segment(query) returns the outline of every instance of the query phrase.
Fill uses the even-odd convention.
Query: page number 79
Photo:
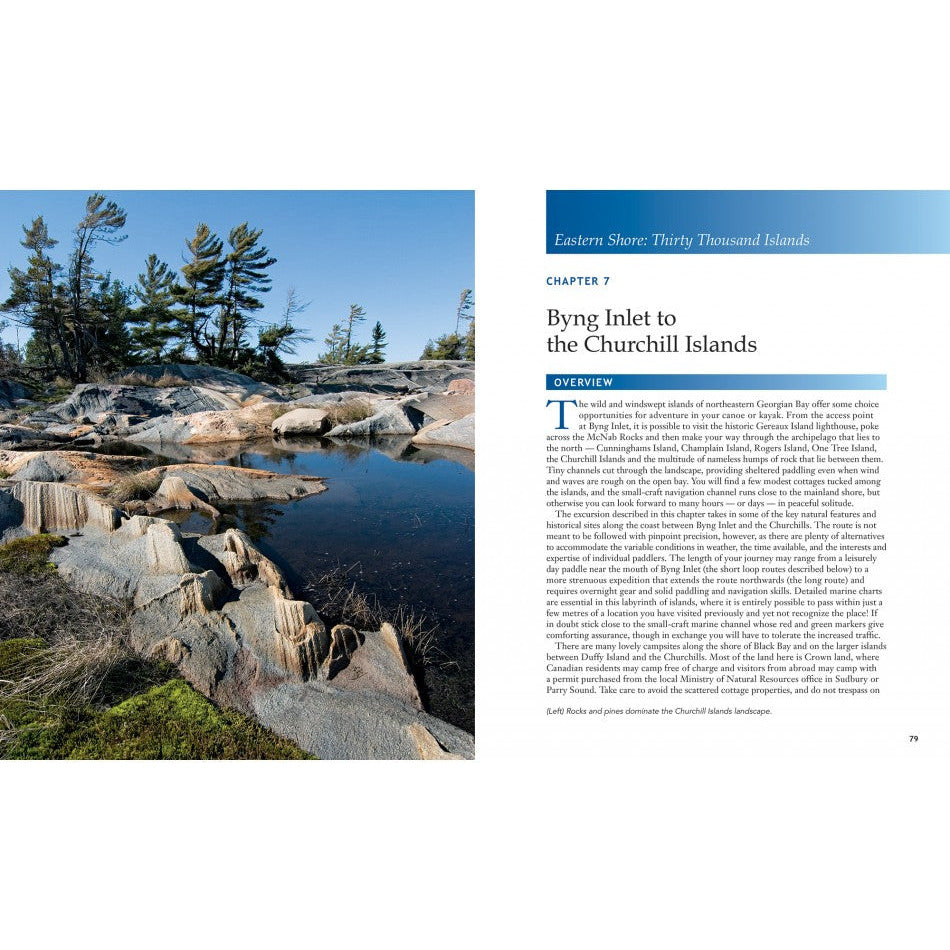
[[[920,738],[916,735],[909,735],[909,742],[914,743],[918,742]]]

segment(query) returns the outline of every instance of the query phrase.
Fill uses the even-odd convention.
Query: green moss
[[[0,677],[15,675],[18,671],[22,670],[24,666],[35,653],[47,646],[41,638],[15,638],[0,641]]]
[[[66,539],[58,535],[38,534],[9,542],[0,546],[0,571],[21,576],[38,577],[54,573],[57,567],[48,560],[53,547],[60,547],[66,544]]]
[[[178,678],[171,664],[146,660],[133,654],[123,639],[121,606],[102,600],[93,604],[97,624],[88,625],[88,611],[71,611],[70,604],[83,596],[66,588],[47,559],[52,548],[66,542],[57,536],[39,535],[0,546],[0,570],[16,576],[0,577],[0,603],[9,597],[20,601],[30,593],[50,608],[50,616],[34,627],[44,638],[15,636],[22,631],[22,619],[0,628],[0,654],[0,758],[48,759],[309,759],[299,748],[269,732],[257,722],[234,711],[220,709]],[[116,633],[104,641],[99,624],[116,623]],[[79,680],[95,687],[78,689]]]
[[[8,757],[52,759],[300,759],[309,757],[293,744],[270,733],[252,720],[233,711],[220,709],[199,694],[183,680],[175,679],[134,696],[103,712],[59,710],[37,712],[35,720],[18,734],[7,751]]]
[[[24,674],[29,669],[31,659],[46,647],[46,642],[38,638],[16,638],[0,641],[0,679],[14,679]],[[34,705],[16,699],[0,698],[0,730],[18,729],[22,727],[32,725],[38,718],[40,713]]]

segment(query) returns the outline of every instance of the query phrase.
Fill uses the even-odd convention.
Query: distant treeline
[[[283,355],[294,353],[298,344],[310,340],[296,321],[308,305],[290,288],[279,320],[265,323],[257,318],[264,305],[262,297],[271,290],[270,270],[277,261],[262,242],[262,232],[245,222],[231,229],[226,244],[204,222],[197,225],[194,236],[185,241],[186,255],[179,274],[152,252],[133,286],[126,285],[98,266],[94,257],[102,247],[125,240],[126,211],[98,192],[86,200],[85,213],[73,230],[71,251],[58,261],[53,254],[59,242],[50,235],[42,215],[23,227],[22,245],[28,256],[24,267],[10,267],[10,292],[0,309],[13,322],[31,332],[23,353],[8,345],[1,348],[0,359],[78,383],[140,363],[201,362],[238,370],[258,378],[279,379],[283,374]],[[318,359],[336,363],[373,363],[385,360],[386,334],[378,320],[372,329],[370,343],[358,343],[356,330],[367,317],[362,307],[354,303],[344,321],[333,326],[325,341],[327,349]],[[475,355],[471,291],[464,291],[456,316],[456,332],[426,345],[426,351],[441,346],[439,353],[428,358],[462,358],[462,349],[469,350],[458,334],[462,320],[468,320],[471,355]],[[452,355],[444,352],[454,338]]]
[[[455,330],[427,343],[420,357],[424,359],[475,360],[475,319],[473,290],[465,289],[461,292],[456,312],[456,321]],[[468,323],[463,333],[463,323]]]

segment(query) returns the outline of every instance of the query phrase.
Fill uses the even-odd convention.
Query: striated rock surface
[[[365,419],[356,422],[339,425],[331,429],[326,435],[331,438],[374,437],[388,435],[413,434],[426,423],[426,415],[414,404],[418,401],[412,396],[396,400],[381,400],[374,404],[375,413]]]
[[[415,434],[436,422],[456,423],[474,412],[474,364],[462,361],[421,361],[363,366],[303,366],[292,368],[299,380],[282,391],[229,371],[182,365],[136,367],[110,384],[80,384],[64,402],[37,411],[27,418],[28,428],[0,425],[0,444],[45,448],[72,441],[77,447],[97,446],[110,439],[157,447],[210,446],[270,437],[329,436],[343,439]],[[333,426],[329,405],[358,398],[371,403],[371,416],[360,421]],[[473,448],[474,440],[460,437],[442,444]],[[298,397],[288,404],[285,393]],[[464,436],[465,426],[456,430]],[[456,429],[438,438],[445,439]]]
[[[373,405],[373,415],[360,421],[336,426],[327,433],[327,437],[345,439],[364,437],[376,439],[383,436],[407,435],[420,444],[443,445],[474,449],[474,393],[462,392],[454,394],[425,392],[396,399],[382,398]]]
[[[424,414],[427,424],[436,421],[455,421],[473,413],[475,409],[474,393],[442,394],[430,394],[426,393],[408,400],[407,405],[414,407]]]
[[[294,599],[279,569],[236,530],[205,537],[183,536],[177,526],[157,518],[136,516],[121,521],[120,512],[88,494],[62,483],[3,482],[0,486],[0,530],[16,526],[20,517],[42,522],[35,529],[68,531],[69,543],[52,554],[62,574],[80,589],[132,601],[132,644],[143,654],[171,661],[196,688],[216,701],[256,716],[263,725],[322,758],[472,758],[475,740],[468,734],[425,713],[397,631],[386,623],[377,631],[359,631],[341,624],[328,631],[311,604]]]
[[[112,381],[117,384],[127,380],[141,381],[171,389],[183,381],[192,385],[221,392],[240,403],[257,396],[277,397],[278,391],[274,386],[259,382],[243,374],[222,368],[205,365],[175,364],[146,364],[130,367]]]
[[[337,625],[331,632],[332,639],[330,672],[338,686],[357,691],[381,692],[399,698],[417,708],[423,708],[414,678],[403,675],[408,666],[408,661],[397,631],[388,623],[383,623],[378,634],[368,637],[346,625]],[[336,660],[332,653],[336,647]]]
[[[473,394],[475,391],[475,384],[474,379],[468,378],[453,379],[449,384],[446,391],[448,395],[459,394]]]
[[[328,412],[322,409],[310,407],[301,407],[284,414],[275,419],[272,424],[272,431],[277,436],[310,435],[321,435],[329,431],[332,426]]]
[[[31,532],[70,532],[88,528],[111,532],[120,524],[121,512],[93,494],[65,484],[21,481],[8,481],[1,490],[0,494],[7,494],[9,501],[3,506],[8,513],[6,517],[16,523],[5,523],[0,519],[0,531],[20,526]]]
[[[161,445],[165,443],[199,444],[245,440],[270,436],[272,422],[283,404],[271,401],[262,401],[254,404],[222,411],[205,411],[155,418],[130,427],[123,437],[134,443]]]
[[[324,759],[422,759],[445,758],[470,759],[474,757],[474,737],[426,713],[417,711],[380,694],[308,689],[306,685],[288,681],[254,693],[251,699],[251,709],[258,719],[275,732]]]
[[[152,497],[139,508],[150,514],[173,510],[199,511],[214,519],[220,518],[220,511],[200,498],[192,492],[187,483],[180,476],[168,475],[162,481]],[[130,511],[137,506],[129,505]]]
[[[326,491],[325,479],[315,476],[282,474],[233,466],[201,464],[195,463],[159,467],[152,470],[156,477],[164,478],[155,496],[173,497],[175,483],[164,488],[164,482],[171,478],[177,478],[203,501],[211,503],[264,500],[289,501]]]
[[[0,425],[0,446],[26,446],[36,442],[43,438],[42,434],[38,429],[15,424],[10,423]]]
[[[86,452],[57,450],[41,451],[0,451],[0,468],[8,473],[10,478],[21,481],[64,482],[84,485],[94,489],[107,489],[124,476],[141,468],[142,459],[134,456],[102,455]]]
[[[475,446],[475,417],[473,413],[455,421],[438,421],[421,429],[413,438],[413,444],[444,446],[449,446],[474,450]]]
[[[344,390],[339,392],[317,393],[293,399],[291,405],[295,407],[307,407],[316,408],[361,399],[368,399],[379,398],[374,394],[364,391]],[[294,391],[298,387],[291,387]]]
[[[365,393],[402,394],[425,391],[444,392],[454,380],[474,378],[474,363],[467,361],[440,361],[434,360],[352,366],[336,366],[317,364],[304,364],[288,367],[298,385],[307,387],[317,394],[345,390],[358,390]]]
[[[211,389],[195,386],[157,387],[101,384],[79,384],[64,402],[39,410],[27,418],[29,423],[47,426],[59,424],[72,425],[79,423],[105,426],[111,429],[120,428],[133,422],[176,413],[183,414],[214,410],[226,410],[239,408],[239,402],[224,394]]]
[[[196,543],[200,548],[209,553],[221,565],[228,580],[234,587],[244,587],[258,580],[279,591],[282,595],[289,597],[290,593],[282,574],[277,566],[253,546],[243,532],[232,529],[220,535],[210,535],[199,538]]]

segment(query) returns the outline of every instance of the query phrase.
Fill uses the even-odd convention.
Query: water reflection
[[[370,452],[380,453],[393,460],[424,464],[435,462],[451,462],[473,471],[475,466],[475,453],[465,449],[449,446],[420,446],[413,444],[409,436],[378,437],[371,442],[354,440],[305,438],[216,443],[205,445],[169,444],[143,450],[143,446],[133,446],[134,451],[121,454],[153,454],[174,463],[227,464],[248,467],[254,467],[249,460],[258,457],[273,461],[293,462],[298,453],[328,456],[338,455],[350,459],[356,459]]]
[[[376,598],[384,609],[394,612],[401,603],[423,613],[439,629],[437,644],[445,663],[426,672],[426,691],[434,714],[474,731],[474,457],[467,450],[414,446],[407,437],[372,441],[302,439],[193,446],[162,446],[161,453],[170,461],[220,464],[326,477],[328,492],[285,504],[261,503],[220,506],[223,518],[215,525],[194,512],[169,513],[186,531],[205,532],[236,525],[284,569],[293,588],[300,592],[314,577],[338,567],[349,572],[362,591]]]

